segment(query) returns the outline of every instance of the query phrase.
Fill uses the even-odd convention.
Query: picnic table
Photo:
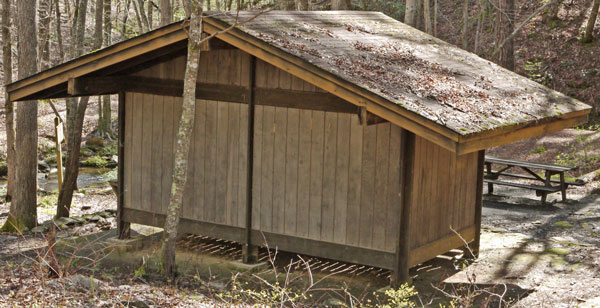
[[[541,196],[542,205],[546,203],[546,199],[548,194],[561,191],[563,201],[566,201],[566,190],[569,185],[573,185],[580,186],[585,184],[582,180],[570,181],[565,181],[565,172],[578,169],[578,167],[570,167],[530,162],[496,158],[485,156],[485,163],[486,168],[484,176],[484,183],[488,183],[488,194],[493,194],[493,185],[501,185],[521,188],[535,190],[537,196]],[[527,175],[507,172],[517,168],[526,171]],[[534,184],[527,184],[514,181],[516,179],[525,179],[534,181]],[[544,176],[541,176],[532,170],[540,170],[544,172]],[[499,169],[493,171],[493,165],[501,165]],[[553,179],[552,175],[559,175],[559,179]]]

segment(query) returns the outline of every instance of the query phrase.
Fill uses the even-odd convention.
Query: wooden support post
[[[412,202],[411,201],[411,196],[414,180],[414,169],[415,143],[415,134],[403,129],[401,135],[401,151],[400,160],[401,172],[400,177],[401,205],[400,223],[398,233],[398,243],[396,251],[396,259],[394,271],[392,277],[392,285],[396,287],[400,284],[405,282],[409,282],[410,237],[411,233],[410,219]]]
[[[481,149],[478,153],[477,174],[476,198],[475,201],[475,232],[474,239],[471,246],[471,250],[475,259],[479,256],[480,244],[481,225],[482,217],[482,206],[483,202],[482,198],[483,192],[483,170],[485,162],[485,151]]]
[[[118,239],[125,239],[130,237],[130,223],[123,220],[124,196],[124,157],[125,135],[125,107],[126,101],[124,92],[119,92],[118,115],[118,182],[117,205],[117,223]]]
[[[487,163],[486,166],[486,170],[488,175],[491,175],[492,173],[492,165],[491,163]],[[493,185],[492,183],[488,183],[488,194],[493,194]],[[482,167],[481,167],[482,169],[484,168]],[[500,173],[502,172],[497,172]]]
[[[256,59],[253,55],[250,60],[249,81],[250,94],[248,106],[248,116],[247,157],[248,162],[247,167],[247,172],[246,211],[245,242],[243,248],[243,263],[255,263],[258,259],[258,247],[252,244],[251,238],[252,226],[252,216],[253,176],[254,135],[255,93],[255,75]]]
[[[64,135],[63,124],[58,117],[55,120],[55,135],[56,137],[55,142],[56,146],[57,164],[57,180],[59,192],[62,188],[63,178],[62,153],[62,149],[61,145],[64,140]]]

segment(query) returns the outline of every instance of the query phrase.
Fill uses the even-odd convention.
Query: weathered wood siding
[[[268,232],[395,253],[398,238],[397,229],[400,213],[400,162],[401,128],[389,123],[365,126],[359,124],[357,115],[340,113],[256,105],[255,115],[253,196],[253,229]],[[196,121],[190,153],[189,175],[184,197],[183,218],[238,227],[245,226],[247,152],[247,105],[243,104],[201,100],[197,100]],[[126,93],[125,207],[161,214],[166,212],[171,182],[174,141],[181,109],[181,98],[134,93]],[[412,194],[411,249],[424,246],[451,234],[450,226],[459,231],[472,225],[475,220],[476,153],[459,157],[424,139],[417,137],[415,147],[415,186]],[[220,50],[202,53],[199,82],[249,86],[250,56],[237,50]],[[260,88],[274,88],[318,92],[322,90],[257,59],[255,75],[256,86]],[[137,76],[183,79],[186,56],[180,56],[139,71]]]
[[[418,248],[452,234],[451,227],[458,232],[475,224],[475,212],[477,177],[477,152],[459,156],[423,138],[417,136],[415,142],[414,178],[416,182],[413,189],[412,196],[411,229],[411,248]]]

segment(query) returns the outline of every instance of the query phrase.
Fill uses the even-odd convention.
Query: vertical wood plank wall
[[[415,143],[414,179],[417,181],[412,192],[411,231],[410,244],[411,250],[453,234],[450,227],[458,232],[473,225],[475,221],[475,212],[477,177],[477,152],[459,156],[423,138],[416,136]]]
[[[395,253],[400,209],[399,167],[401,128],[388,123],[364,127],[359,124],[358,115],[267,106],[256,106],[255,115],[253,197],[252,226],[257,230]],[[196,124],[193,132],[187,185],[184,195],[183,218],[238,227],[245,226],[247,150],[247,105],[243,104],[202,100],[196,100]],[[174,144],[182,102],[181,98],[138,93],[126,93],[126,113],[124,207],[160,214],[166,213],[173,169],[172,163]],[[416,144],[415,178],[418,182],[413,193],[411,249],[417,248],[450,234],[450,224],[458,231],[473,224],[474,218],[476,167],[476,154],[459,157],[417,136]],[[249,86],[249,55],[237,50],[204,51],[201,57],[199,82]],[[322,90],[257,59],[256,86],[262,88],[276,88],[318,92]],[[139,71],[137,76],[183,79],[186,56],[180,56]]]

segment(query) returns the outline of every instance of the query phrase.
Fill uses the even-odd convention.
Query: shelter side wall
[[[253,200],[253,226],[256,230],[390,252],[394,252],[397,244],[397,228],[399,213],[399,165],[401,128],[389,123],[366,126],[360,125],[357,115],[266,106],[256,106],[255,114]],[[244,104],[196,100],[196,119],[188,169],[188,181],[184,193],[183,218],[238,227],[245,227],[247,151],[247,117],[248,107]],[[175,137],[182,104],[181,98],[137,93],[126,93],[125,182],[125,208],[165,215],[171,186]]]
[[[454,234],[453,229],[458,232],[474,227],[475,221],[476,193],[477,183],[477,152],[459,156],[423,138],[416,136],[415,143],[414,180],[416,181],[412,191],[411,226],[410,249],[417,249]],[[432,257],[447,250],[437,251]],[[474,238],[464,238],[469,242]],[[465,232],[472,237],[471,232]]]

